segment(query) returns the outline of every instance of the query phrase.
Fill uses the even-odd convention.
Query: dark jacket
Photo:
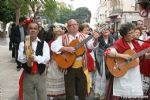
[[[20,31],[19,26],[18,24],[14,29],[13,32],[15,37],[14,38],[14,42],[18,44],[21,42],[21,37],[20,33],[21,35]],[[27,32],[25,27],[23,27],[24,29],[24,36],[26,36]]]

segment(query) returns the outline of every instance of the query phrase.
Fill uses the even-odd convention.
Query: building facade
[[[110,27],[114,29],[114,31],[118,31],[116,30],[119,29],[120,24],[127,22],[137,23],[135,22],[138,20],[144,20],[144,18],[139,15],[139,12],[137,7],[136,4],[137,1],[135,0],[101,0],[100,3],[101,1],[99,8],[97,9],[99,9],[97,13],[97,18],[99,23],[109,23]],[[102,20],[102,21],[99,20],[103,19]]]

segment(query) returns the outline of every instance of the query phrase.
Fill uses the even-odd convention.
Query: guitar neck
[[[137,53],[132,56],[132,59],[138,58],[139,57],[150,51],[150,47],[148,48],[143,50]]]
[[[82,41],[77,45],[75,47],[76,50],[80,48],[80,47],[86,43],[91,39],[93,38],[93,35],[89,35],[87,38]],[[101,29],[98,29],[94,30],[95,32],[100,33],[105,29],[106,29],[107,25],[103,25]]]
[[[77,45],[75,47],[76,50],[80,48],[80,47],[86,43],[91,39],[94,37],[91,35],[90,34],[87,38],[82,41]]]

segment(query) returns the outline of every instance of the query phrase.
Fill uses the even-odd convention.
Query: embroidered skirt
[[[104,100],[143,100],[144,97],[128,98],[127,97],[113,96],[113,77],[112,75],[109,81],[107,89]],[[146,100],[146,99],[145,98],[145,100]]]
[[[55,61],[51,61],[48,68],[46,80],[47,94],[49,96],[55,97],[58,96],[63,96],[65,93],[65,89],[64,76],[63,72],[59,69]]]

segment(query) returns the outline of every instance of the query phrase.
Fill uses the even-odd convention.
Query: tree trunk
[[[3,30],[3,32],[0,32],[0,37],[6,37],[7,34],[6,29],[6,23],[3,22],[2,26]]]
[[[20,24],[19,23],[20,13],[20,8],[16,8],[16,25]]]

